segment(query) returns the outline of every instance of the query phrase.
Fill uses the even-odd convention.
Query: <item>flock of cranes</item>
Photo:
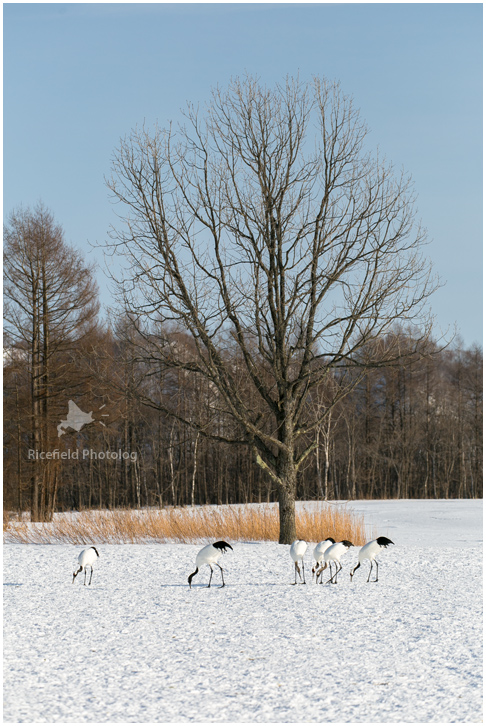
[[[315,563],[312,569],[312,575],[316,582],[323,584],[323,573],[329,566],[330,579],[324,584],[337,584],[337,575],[342,569],[341,558],[353,545],[349,540],[336,541],[330,537],[317,544],[313,551],[313,558]],[[233,551],[232,546],[223,540],[207,545],[200,550],[196,557],[196,570],[187,578],[191,590],[193,579],[203,565],[207,564],[211,571],[208,588],[210,588],[213,575],[213,565],[217,565],[221,571],[222,583],[221,588],[225,586],[224,577],[224,571],[218,561],[228,548]],[[394,543],[386,537],[379,537],[362,546],[358,555],[358,563],[350,572],[351,581],[356,571],[366,559],[370,562],[370,569],[367,581],[369,583],[374,563],[376,568],[376,577],[372,582],[378,582],[378,564],[376,557],[382,549]],[[290,556],[294,564],[295,581],[292,585],[297,585],[297,573],[301,583],[306,585],[304,559],[308,546],[307,542],[303,540],[297,540],[290,546]],[[89,547],[81,552],[78,558],[79,568],[73,574],[73,584],[77,575],[84,570],[84,585],[86,585],[87,568],[90,567],[91,571],[88,586],[92,583],[93,565],[100,556],[95,547]],[[333,574],[332,567],[333,563],[337,569]]]
[[[329,566],[330,579],[324,584],[337,584],[337,575],[342,569],[341,558],[353,545],[349,540],[336,541],[330,537],[317,544],[313,551],[313,558],[315,562],[312,572],[313,577],[322,584],[322,574]],[[394,542],[386,537],[380,537],[369,542],[362,547],[358,555],[358,563],[350,573],[351,581],[355,572],[365,560],[369,561],[371,566],[367,581],[369,582],[374,563],[376,567],[376,578],[372,582],[378,582],[378,563],[376,558],[381,550]],[[293,584],[297,584],[297,572],[299,575],[301,584],[305,584],[305,573],[303,560],[307,549],[307,542],[297,539],[290,548],[290,556],[294,563],[295,573],[295,580]],[[337,569],[333,575],[332,568],[333,563]],[[301,561],[302,573],[299,565]]]

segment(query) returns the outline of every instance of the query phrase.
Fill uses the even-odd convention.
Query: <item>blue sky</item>
[[[67,240],[83,252],[90,261],[103,264],[102,254],[88,243],[102,243],[116,217],[103,179],[110,174],[110,160],[119,140],[136,124],[179,120],[179,110],[188,101],[205,103],[214,85],[225,86],[232,75],[257,74],[265,84],[280,81],[288,73],[308,80],[315,74],[341,81],[343,92],[352,95],[370,129],[369,144],[412,175],[417,193],[419,214],[431,240],[427,252],[445,285],[432,298],[432,308],[443,331],[456,323],[466,345],[482,341],[482,4],[30,4],[6,3],[4,8],[4,216],[19,205],[32,206],[41,199],[64,227]],[[111,302],[106,279],[100,269],[98,276],[104,304]]]

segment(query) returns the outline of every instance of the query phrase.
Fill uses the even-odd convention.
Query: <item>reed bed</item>
[[[51,523],[29,523],[21,521],[4,523],[4,541],[8,543],[37,544],[139,544],[159,542],[200,543],[222,539],[242,542],[279,541],[279,514],[277,504],[256,505],[233,505],[139,510],[87,511],[56,515]],[[297,537],[310,542],[317,542],[331,536],[337,541],[347,539],[360,546],[371,538],[365,527],[363,516],[354,513],[349,506],[324,503],[313,503],[306,506],[298,506],[296,513]]]

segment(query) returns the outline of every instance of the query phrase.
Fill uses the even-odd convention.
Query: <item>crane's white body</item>
[[[96,561],[99,557],[98,552],[95,547],[90,547],[80,552],[78,558],[78,562],[80,566],[78,570],[73,574],[73,584],[76,577],[80,572],[84,570],[85,575],[84,580],[84,585],[86,585],[86,579],[87,569],[89,566],[91,570],[90,579],[88,585],[92,584],[91,583],[93,572],[93,566]]]
[[[326,540],[319,542],[316,546],[313,551],[313,558],[315,561],[315,567],[313,567],[312,572],[313,576],[318,568],[323,565],[324,561],[324,557],[325,553],[336,541],[332,538],[327,538]],[[316,582],[317,584],[317,577]]]
[[[350,575],[352,579],[355,572],[366,559],[370,562],[370,570],[367,581],[369,582],[374,562],[376,566],[376,578],[373,582],[378,582],[378,563],[375,559],[381,550],[385,548],[390,544],[394,544],[392,541],[385,537],[380,537],[367,543],[361,548],[358,557],[358,563],[355,568],[351,571]]]
[[[196,567],[200,567],[204,564],[208,564],[208,565],[217,563],[223,553],[222,550],[215,548],[213,544],[209,544],[200,550],[196,557]]]
[[[297,540],[292,543],[290,550],[290,555],[291,559],[295,562],[303,561],[304,556],[306,552],[308,546],[306,541],[301,540]]]
[[[306,584],[305,579],[304,556],[306,552],[308,546],[306,541],[300,540],[295,540],[291,545],[289,554],[291,558],[294,563],[295,579],[294,585],[298,584],[297,583],[297,572],[299,573],[299,577],[301,580],[301,584]],[[302,576],[299,565],[300,561],[302,568]]]
[[[223,583],[221,587],[225,587],[223,572],[223,568],[219,565],[218,561],[222,555],[226,552],[226,548],[234,549],[229,544],[223,541],[220,541],[213,544],[205,545],[198,553],[196,557],[196,571],[189,576],[188,581],[191,589],[192,578],[198,573],[200,567],[207,563],[211,570],[210,580],[207,587],[210,588],[213,572],[212,565],[215,564],[220,568],[222,576]]]
[[[337,574],[342,568],[341,561],[340,563],[341,558],[353,545],[350,541],[345,540],[332,544],[324,553],[323,565],[316,573],[316,579],[329,566],[331,577],[326,583],[337,584]],[[336,564],[336,572],[332,575],[332,563]]]

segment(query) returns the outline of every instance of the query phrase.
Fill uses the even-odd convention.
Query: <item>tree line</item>
[[[238,436],[238,422],[226,411],[218,391],[209,384],[202,388],[197,375],[185,370],[164,368],[154,343],[152,361],[140,354],[140,341],[121,310],[116,324],[101,324],[97,316],[96,296],[90,293],[71,313],[80,323],[48,334],[50,350],[41,334],[42,345],[34,339],[29,347],[23,327],[16,338],[10,325],[4,351],[4,506],[8,509],[30,511],[34,519],[49,520],[57,510],[278,501],[277,485],[255,461],[251,445],[228,443]],[[459,341],[441,351],[430,339],[427,352],[406,357],[405,362],[367,371],[350,390],[349,372],[336,370],[305,401],[309,417],[327,409],[344,384],[348,393],[332,406],[315,433],[316,447],[297,476],[297,498],[306,500],[378,498],[468,498],[482,497],[482,351],[477,345],[467,349]],[[235,349],[227,353],[249,408],[254,393]],[[66,426],[59,436],[59,423],[67,419],[69,400],[93,420],[77,430]],[[190,354],[191,338],[182,332],[166,330],[166,338],[179,355]],[[405,352],[416,344],[409,332],[397,331],[384,344]],[[207,425],[204,433],[187,423],[192,418]],[[96,289],[86,267],[86,292]],[[33,451],[44,452],[44,458],[34,458]],[[161,331],[153,331],[157,341]]]

